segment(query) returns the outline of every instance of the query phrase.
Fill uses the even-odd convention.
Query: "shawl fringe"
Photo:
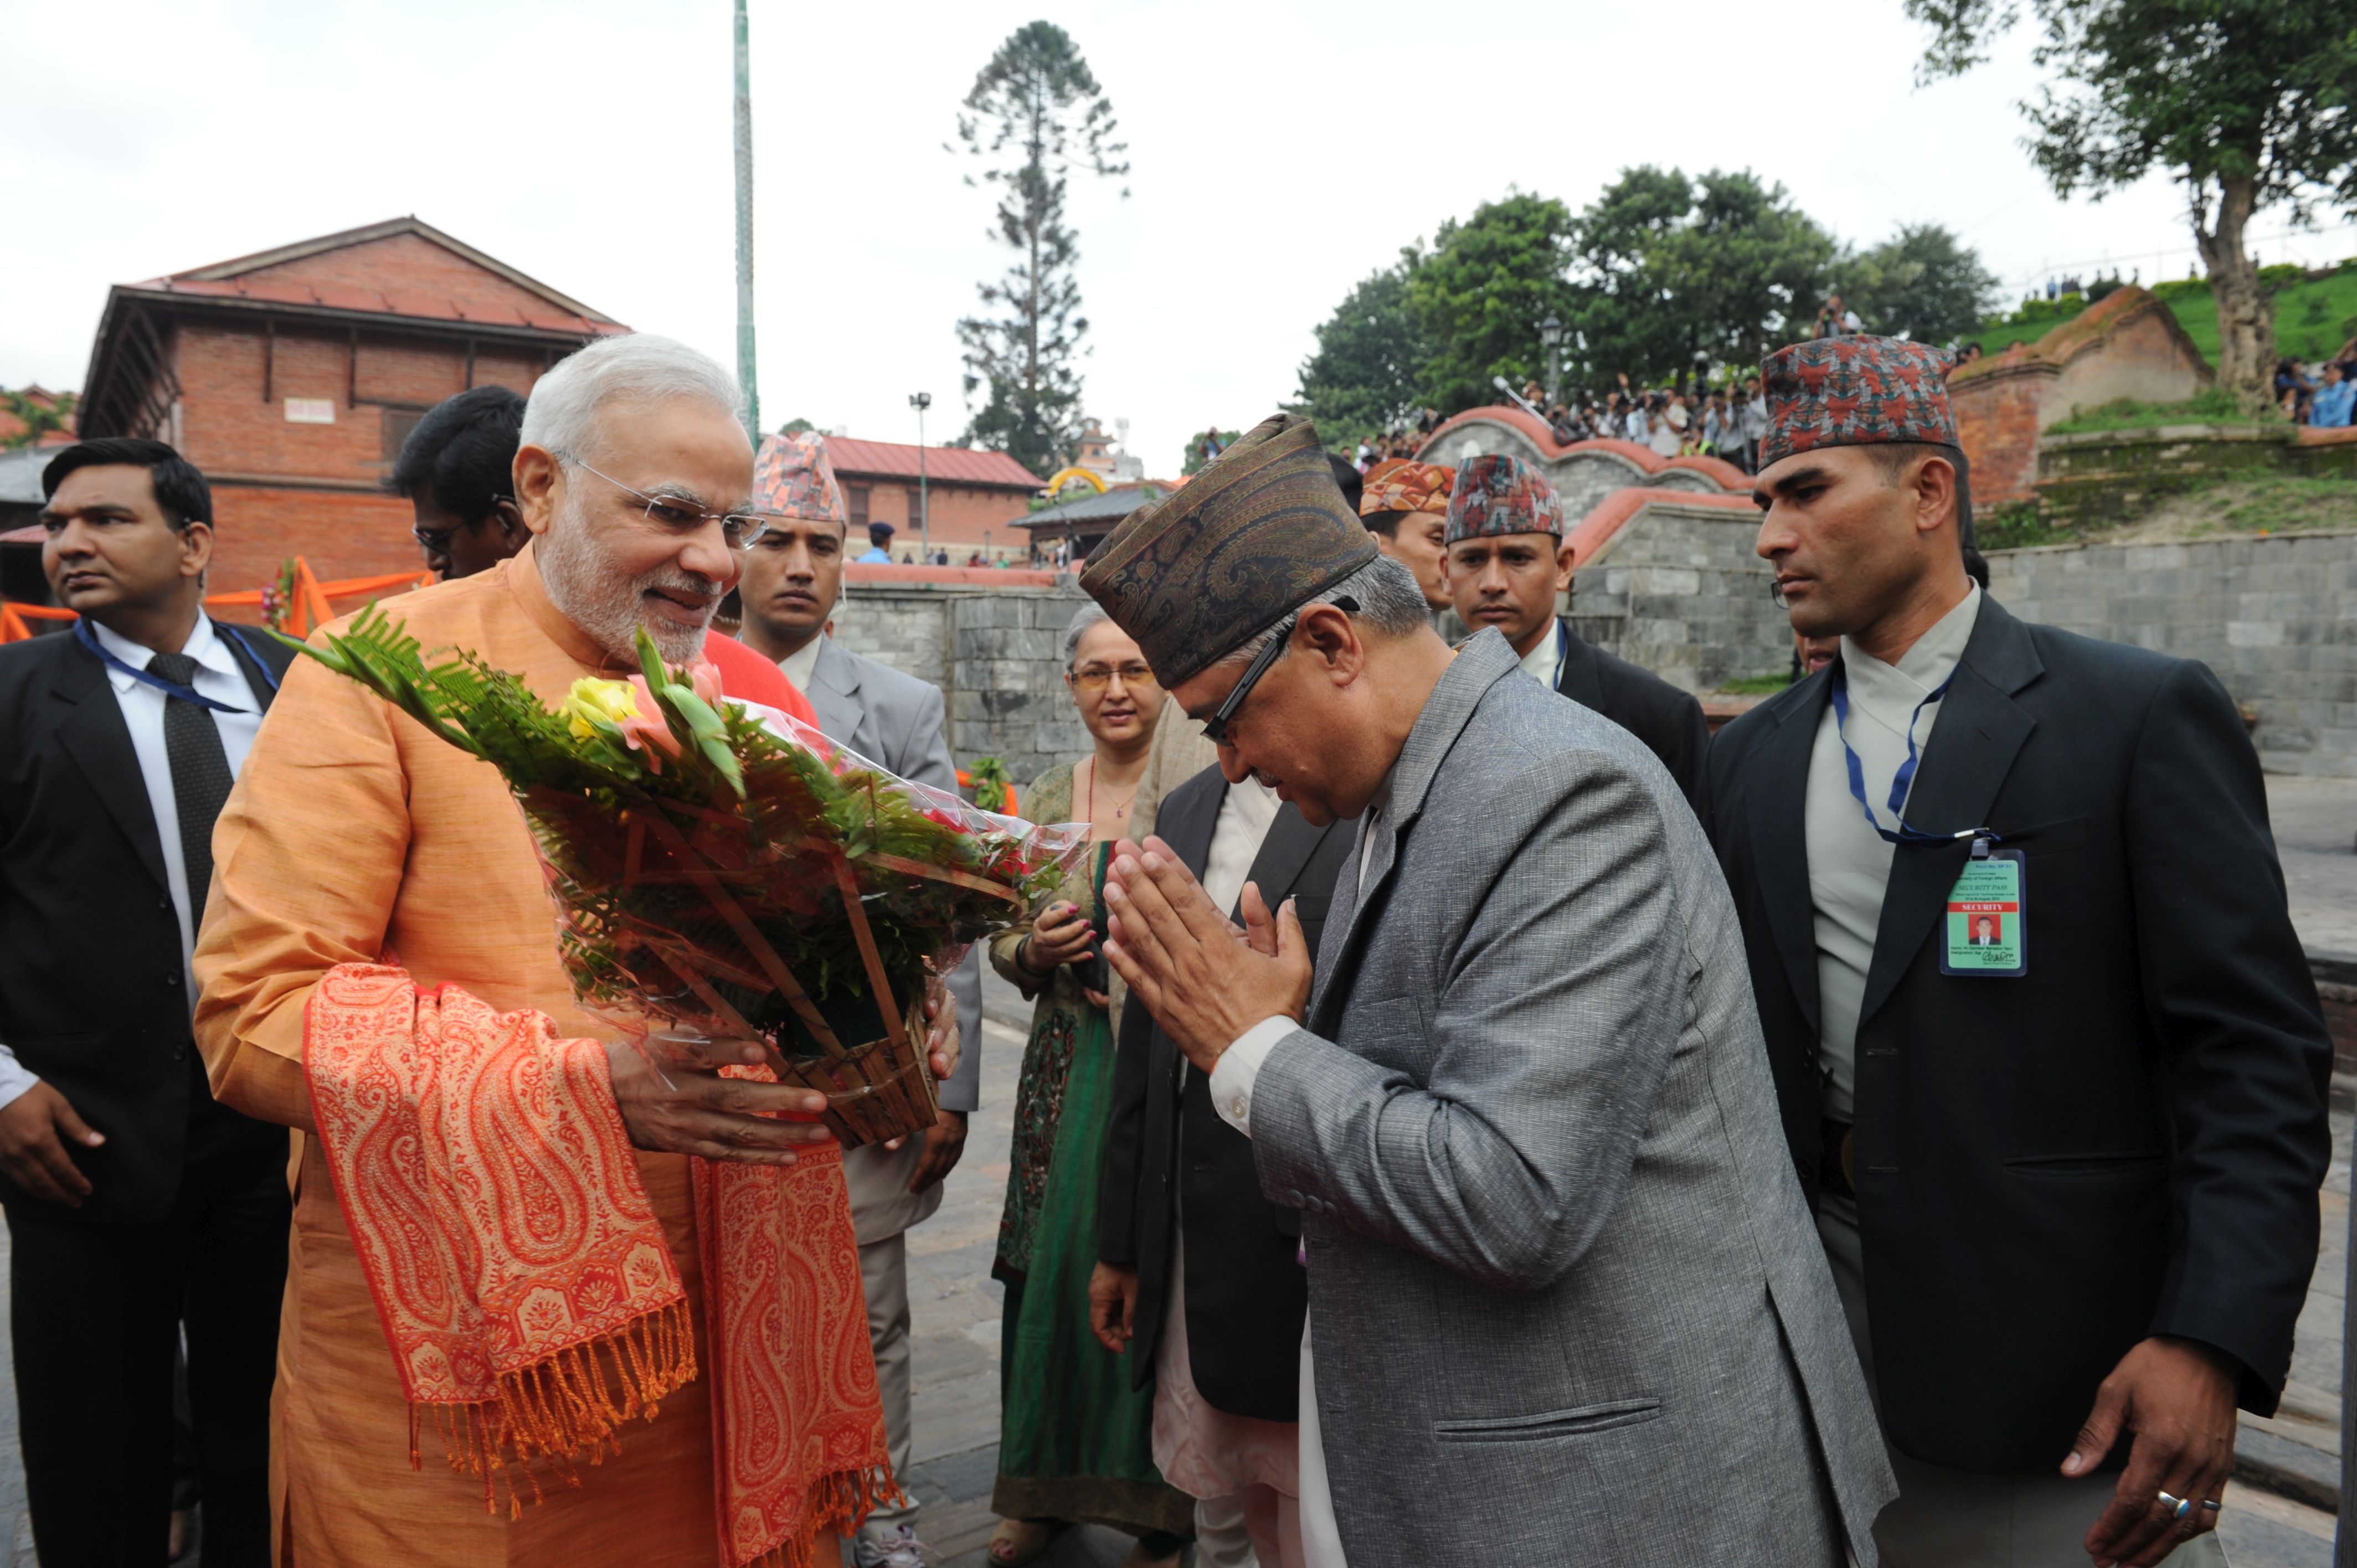
[[[888,1466],[861,1470],[837,1471],[821,1477],[813,1484],[803,1529],[742,1564],[738,1568],[834,1568],[833,1563],[820,1565],[815,1556],[817,1537],[830,1530],[848,1536],[877,1506],[906,1504],[909,1499],[893,1477]]]
[[[441,1433],[450,1468],[483,1477],[486,1512],[497,1515],[499,1494],[505,1489],[511,1519],[521,1518],[522,1502],[512,1470],[521,1471],[537,1504],[544,1493],[534,1463],[544,1461],[571,1486],[579,1487],[578,1462],[600,1465],[608,1451],[619,1452],[619,1428],[630,1421],[655,1419],[661,1401],[698,1375],[691,1315],[683,1299],[642,1315],[617,1332],[565,1348],[532,1365],[500,1375],[498,1398],[480,1402],[414,1403],[410,1406],[410,1464],[421,1469],[420,1416],[430,1410]]]

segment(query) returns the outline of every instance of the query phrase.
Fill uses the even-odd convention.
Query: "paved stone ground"
[[[25,1509],[25,1487],[17,1419],[12,1345],[6,1305],[11,1258],[9,1235],[5,1224],[0,1224],[0,1568],[33,1568],[38,1560],[33,1548],[29,1519]]]
[[[2270,775],[2267,780],[2270,811],[2295,920],[2309,949],[2357,955],[2357,779]]]
[[[968,1151],[949,1181],[942,1208],[909,1236],[915,1394],[915,1472],[910,1484],[924,1507],[918,1526],[921,1539],[949,1568],[987,1568],[986,1543],[997,1521],[990,1508],[998,1443],[1001,1287],[989,1278],[1008,1169],[1012,1103],[1030,1010],[1014,989],[985,970],[985,1042],[983,1110],[972,1120]],[[1067,1531],[1039,1562],[1045,1568],[1102,1568],[1118,1563],[1132,1542],[1108,1529]]]

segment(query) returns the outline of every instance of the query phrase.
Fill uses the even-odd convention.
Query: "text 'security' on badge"
[[[2023,854],[2017,850],[1989,853],[1968,860],[1948,896],[1943,919],[1942,972],[1946,974],[1982,977],[2018,977],[2027,972]]]

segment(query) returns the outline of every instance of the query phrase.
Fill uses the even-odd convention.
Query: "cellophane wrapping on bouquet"
[[[730,1036],[763,1041],[778,1079],[824,1092],[827,1122],[846,1147],[885,1141],[933,1124],[938,1090],[927,1059],[925,1005],[973,943],[1030,918],[1085,849],[1085,825],[1040,826],[977,809],[954,794],[899,778],[785,714],[722,697],[712,667],[667,668],[641,633],[641,673],[627,681],[582,680],[554,713],[520,680],[462,652],[430,666],[400,625],[374,610],[312,655],[380,693],[441,736],[498,766],[529,822],[556,908],[561,960],[584,1008],[612,1024],[662,1068],[673,1039]]]

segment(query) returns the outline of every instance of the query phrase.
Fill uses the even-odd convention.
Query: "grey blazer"
[[[1351,1568],[1418,1568],[1459,1558],[1470,1541],[1495,1562],[1780,1568],[1878,1563],[1870,1526],[1895,1489],[1853,1346],[1784,1143],[1732,903],[1701,830],[1672,776],[1630,732],[1524,680],[1503,638],[1487,630],[1463,645],[1415,725],[1362,835],[1364,886],[1345,867],[1322,940],[1308,1025],[1279,1042],[1258,1071],[1248,1116],[1265,1195],[1304,1210],[1316,1391],[1337,1517]]]
[[[823,636],[807,693],[825,736],[902,778],[956,792],[956,768],[945,734],[943,697],[938,686],[848,651]],[[847,1151],[845,1164],[857,1239],[864,1245],[889,1239],[930,1216],[942,1201],[939,1183],[916,1195],[908,1191],[923,1143],[913,1137],[897,1152],[876,1146]],[[982,1044],[981,951],[978,944],[953,972],[950,983],[958,1009],[961,1057],[957,1072],[941,1086],[943,1109],[969,1112],[978,1108]]]

